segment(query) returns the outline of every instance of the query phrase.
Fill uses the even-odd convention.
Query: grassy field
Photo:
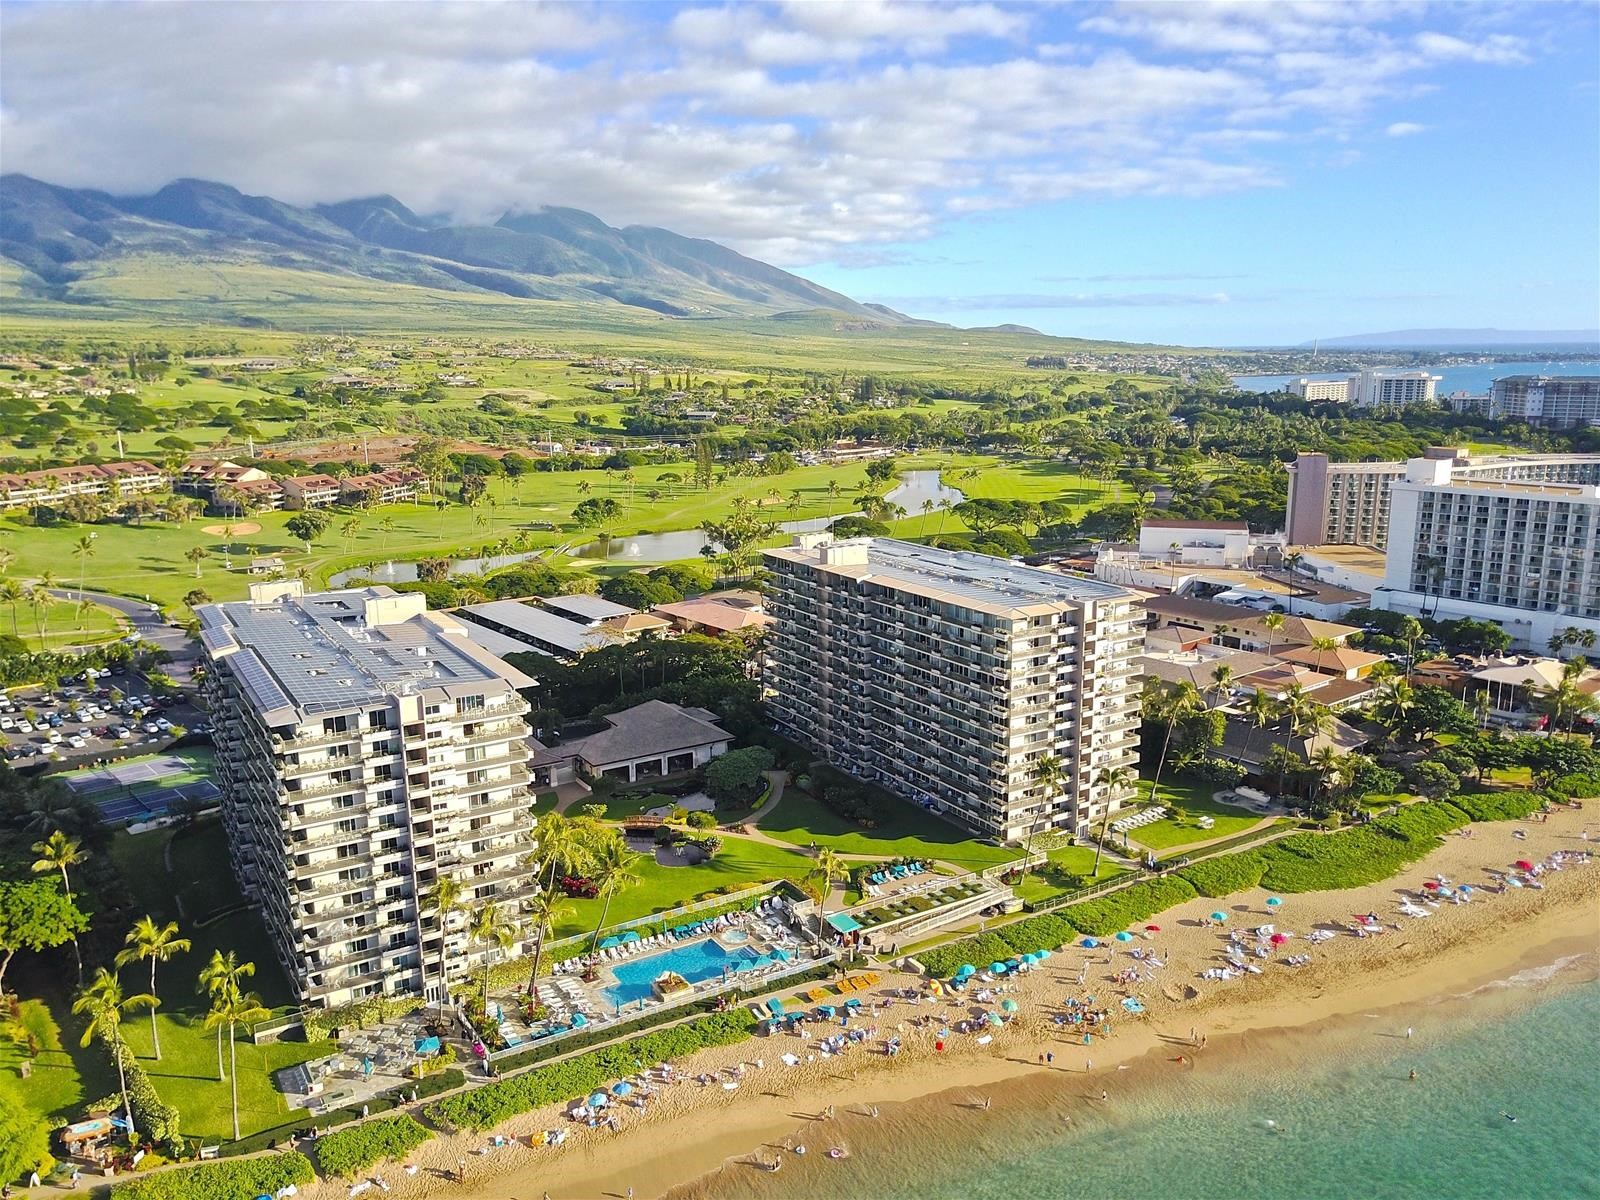
[[[796,786],[788,789],[774,809],[758,824],[761,830],[776,839],[800,847],[827,846],[844,855],[932,858],[965,869],[976,870],[1015,860],[1022,853],[1018,850],[991,845],[915,806],[895,802],[890,816],[879,828],[866,830],[836,814]]]
[[[1163,779],[1158,797],[1153,795],[1150,780],[1138,780],[1138,796],[1141,803],[1157,802],[1171,809],[1175,806],[1186,811],[1186,820],[1179,824],[1171,815],[1130,832],[1128,836],[1132,842],[1160,851],[1236,835],[1258,823],[1263,817],[1240,808],[1215,802],[1211,797],[1219,788],[1215,784],[1178,778]],[[1196,821],[1201,815],[1213,817],[1214,825],[1204,830]]]
[[[1101,882],[1126,874],[1127,870],[1103,855],[1098,874],[1094,871],[1095,849],[1090,846],[1069,846],[1047,852],[1047,864],[1032,869],[1014,890],[1027,903],[1038,903],[1094,883]]]

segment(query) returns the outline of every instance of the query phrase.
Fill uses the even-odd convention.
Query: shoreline
[[[1600,935],[1594,915],[1600,894],[1600,862],[1546,875],[1544,890],[1480,891],[1469,905],[1439,907],[1428,920],[1395,915],[1397,893],[1436,873],[1476,885],[1513,859],[1591,847],[1577,837],[1587,814],[1565,809],[1514,841],[1511,823],[1473,826],[1472,838],[1453,836],[1398,877],[1363,888],[1288,896],[1277,912],[1266,908],[1262,891],[1187,902],[1159,916],[1163,931],[1143,948],[1164,956],[1165,966],[1153,980],[1120,987],[1112,977],[1131,961],[1116,944],[1090,951],[1067,947],[1013,986],[1022,1011],[984,1047],[971,1036],[954,1034],[943,1054],[933,1051],[933,1030],[918,1030],[903,1020],[972,1011],[971,1001],[897,1002],[873,1019],[879,1035],[833,1059],[818,1055],[789,1069],[776,1060],[787,1051],[805,1057],[816,1042],[776,1034],[701,1053],[677,1065],[683,1082],[665,1090],[646,1113],[626,1108],[620,1133],[574,1125],[552,1108],[514,1118],[497,1130],[513,1143],[483,1155],[487,1134],[442,1134],[411,1157],[419,1172],[409,1177],[394,1163],[376,1169],[397,1197],[451,1196],[474,1200],[624,1196],[715,1194],[719,1172],[758,1151],[766,1158],[799,1128],[816,1128],[816,1162],[824,1163],[827,1129],[812,1124],[828,1106],[900,1104],[966,1089],[974,1093],[1029,1075],[1044,1075],[1043,1054],[1057,1058],[1050,1075],[1089,1079],[1098,1090],[1179,1061],[1216,1063],[1250,1040],[1300,1033],[1317,1026],[1422,1003],[1464,997],[1517,971],[1595,952]],[[1297,943],[1313,960],[1299,969],[1268,961],[1263,974],[1223,983],[1199,980],[1198,971],[1219,961],[1221,937],[1203,918],[1217,906],[1230,913],[1230,928],[1274,922],[1282,929],[1304,931],[1372,909],[1400,927],[1379,938],[1339,936],[1321,946]],[[1048,1018],[1060,996],[1087,992],[1115,1013],[1112,1035],[1085,1047]],[[695,1085],[694,1075],[733,1068],[747,1065],[737,1090]],[[546,1129],[568,1129],[566,1146],[528,1149],[525,1138]],[[311,1200],[347,1196],[348,1185],[327,1180],[301,1190]],[[1125,1017],[1113,997],[1129,989],[1148,1006],[1143,1018]],[[894,1060],[875,1050],[899,1025],[906,1049]],[[444,1178],[462,1156],[469,1161],[464,1185]],[[907,985],[915,978],[879,969],[885,987]],[[1187,1044],[1192,1028],[1208,1043],[1199,1051]]]

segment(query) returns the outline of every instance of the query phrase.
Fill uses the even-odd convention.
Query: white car
[[[34,725],[28,720],[24,719],[16,723],[16,731],[26,734],[34,732]]]
[[[51,729],[47,736],[47,741],[51,744],[56,745],[62,743],[64,739],[59,730]]]
[[[154,721],[143,723],[142,729],[145,733],[154,735],[160,733],[161,729]]]
[[[131,740],[134,736],[133,731],[123,726],[116,734],[117,740],[122,741]]]
[[[67,739],[67,744],[74,749],[81,749],[85,747],[86,743],[84,738],[80,735],[74,734]]]
[[[9,716],[0,716],[0,730],[8,731],[14,729],[16,722]]]

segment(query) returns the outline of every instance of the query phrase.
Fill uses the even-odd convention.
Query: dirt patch
[[[203,526],[200,532],[217,537],[244,537],[253,535],[261,532],[262,526],[258,523],[246,521],[229,524],[215,524]]]

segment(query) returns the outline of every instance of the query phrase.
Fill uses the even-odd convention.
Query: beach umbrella
[[[1001,1006],[1004,1011],[1010,1013],[1016,1013],[1019,1009],[1018,1002],[1013,999],[1008,998],[1003,1000]]]
[[[999,1026],[1003,1024],[1003,1020],[999,1014],[991,1013],[987,1015],[988,1023],[992,1026]]]
[[[1115,934],[1115,939],[1120,942],[1129,942],[1133,940],[1133,935],[1126,931],[1122,931]]]
[[[1282,904],[1282,900],[1278,897],[1269,897],[1265,902],[1268,907],[1276,908]]]
[[[1279,933],[1275,933],[1269,939],[1272,944],[1277,945],[1281,945],[1289,940],[1285,934]]]
[[[1215,911],[1210,916],[1210,920],[1222,922],[1227,920],[1228,918],[1226,913],[1219,911]]]
[[[1052,953],[1048,948],[1044,948],[1037,951],[1037,959],[1042,960],[1048,958]]]
[[[1430,890],[1439,890],[1441,886],[1439,883],[1433,880],[1428,880],[1423,883],[1423,888]]]
[[[626,1080],[617,1082],[611,1089],[612,1096],[624,1097],[630,1094],[633,1089],[633,1085]]]
[[[1509,886],[1521,889],[1524,886],[1521,880],[1507,875],[1505,883]]]
[[[1471,885],[1461,884],[1459,890],[1464,894],[1472,894],[1475,890]]]
[[[1530,861],[1524,859],[1522,860],[1517,860],[1514,865],[1517,869],[1525,871],[1530,871],[1534,869],[1534,864]]]
[[[971,964],[963,964],[957,969],[956,976],[960,978],[967,978],[977,973],[977,968]]]
[[[993,974],[1004,974],[1007,970],[1006,964],[1002,962],[997,961],[990,964],[990,972]]]
[[[1161,927],[1157,924],[1152,924],[1148,924],[1144,927],[1147,932],[1161,932]]]
[[[1084,938],[1080,944],[1084,948],[1096,948],[1099,946],[1099,942],[1093,938]]]
[[[608,1098],[603,1092],[595,1092],[588,1097],[588,1107],[604,1107],[608,1102]]]

